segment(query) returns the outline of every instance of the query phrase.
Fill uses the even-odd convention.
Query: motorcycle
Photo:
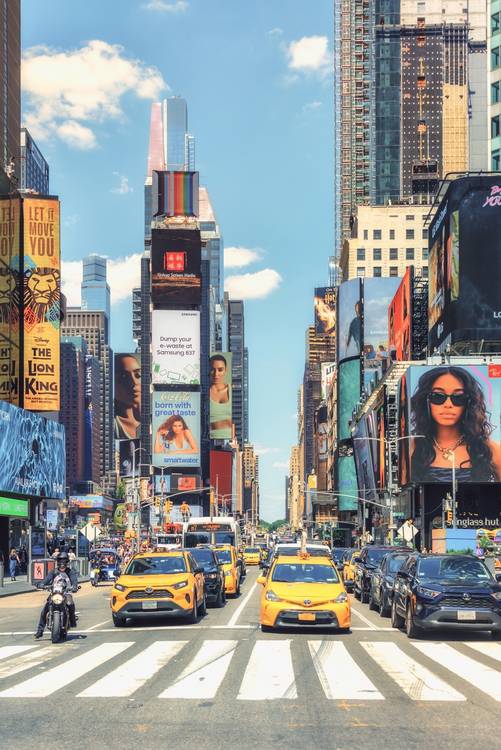
[[[51,640],[53,644],[66,640],[69,628],[70,628],[68,601],[69,591],[65,580],[56,578],[51,585],[42,587],[45,590],[49,591],[47,616],[46,623],[47,627],[51,633]],[[78,585],[78,590],[82,587]]]

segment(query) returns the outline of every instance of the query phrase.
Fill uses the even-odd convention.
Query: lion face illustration
[[[24,294],[25,316],[28,310],[30,317],[36,322],[42,322],[50,320],[54,315],[59,316],[59,307],[60,297],[59,282],[60,276],[59,271],[51,268],[37,268],[26,271],[25,275]],[[52,315],[48,313],[52,310]]]
[[[0,324],[13,324],[19,322],[20,312],[20,297],[18,285],[18,272],[7,267],[0,266]]]

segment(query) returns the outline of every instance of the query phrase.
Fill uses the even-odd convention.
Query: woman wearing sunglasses
[[[411,434],[426,436],[415,440],[411,448],[412,464],[412,479],[416,482],[451,482],[453,461],[457,482],[486,482],[501,481],[501,447],[490,438],[493,429],[489,421],[483,391],[473,376],[464,368],[451,366],[433,368],[422,375],[411,401]]]

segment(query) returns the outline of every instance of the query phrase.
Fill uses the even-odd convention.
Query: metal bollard
[[[0,562],[0,587],[3,588],[4,586],[4,563],[2,562]]]

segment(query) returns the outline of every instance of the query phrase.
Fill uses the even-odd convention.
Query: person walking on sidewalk
[[[9,554],[9,573],[12,581],[16,581],[16,573],[17,565],[21,563],[16,549],[12,547]]]

